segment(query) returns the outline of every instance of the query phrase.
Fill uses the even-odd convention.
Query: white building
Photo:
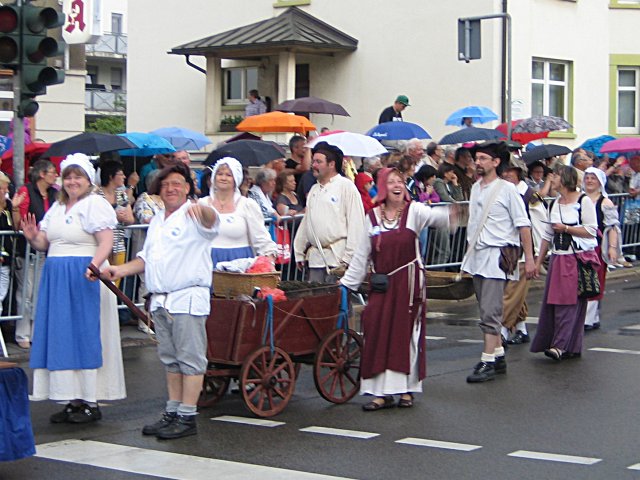
[[[436,140],[456,127],[443,126],[448,113],[467,105],[485,105],[502,115],[504,111],[505,70],[502,19],[482,21],[482,58],[467,64],[458,60],[457,18],[498,13],[505,7],[512,19],[513,118],[524,118],[536,113],[564,116],[574,127],[571,131],[551,134],[572,146],[600,134],[640,135],[640,45],[635,39],[633,26],[640,20],[640,0],[460,0],[453,2],[362,0],[190,0],[178,3],[168,0],[139,0],[130,3],[129,62],[128,130],[145,131],[174,124],[201,131],[215,139],[228,137],[218,133],[223,116],[242,114],[248,89],[256,88],[274,104],[295,96],[314,95],[342,104],[352,117],[311,116],[316,126],[363,132],[375,124],[381,110],[392,103],[397,94],[407,94],[412,105],[404,111],[405,120],[422,124]]]

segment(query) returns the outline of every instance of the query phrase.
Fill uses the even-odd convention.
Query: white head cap
[[[60,171],[63,172],[66,167],[71,166],[78,166],[84,170],[90,180],[91,184],[95,184],[95,170],[89,159],[87,155],[81,153],[69,154],[61,163],[60,166]]]
[[[215,178],[217,171],[222,165],[226,165],[230,169],[234,179],[236,193],[240,193],[239,187],[242,183],[243,179],[243,171],[241,163],[237,159],[230,157],[223,157],[217,161],[212,170],[212,185],[215,185]],[[215,189],[212,187],[210,195],[213,197],[215,194]]]
[[[598,178],[600,185],[600,191],[604,197],[608,197],[608,193],[605,190],[605,186],[607,182],[607,178],[605,173],[601,169],[594,167],[588,167],[584,172],[582,184],[582,190],[585,191],[585,179],[587,174],[594,174]]]

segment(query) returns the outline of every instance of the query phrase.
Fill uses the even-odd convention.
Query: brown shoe
[[[383,400],[382,404],[381,402],[371,401],[363,405],[362,408],[365,411],[376,411],[382,409],[392,408],[395,407],[394,396],[388,395],[383,397],[375,397],[379,400]]]

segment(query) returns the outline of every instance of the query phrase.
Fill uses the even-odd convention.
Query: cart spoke
[[[274,352],[269,361],[268,368],[267,366],[268,371],[271,371],[273,369],[275,365],[277,360],[279,359],[279,355],[278,354]]]
[[[354,378],[349,371],[345,371],[344,374],[344,376],[348,379],[351,384],[356,385],[357,385],[357,379]]]
[[[253,401],[254,397],[262,391],[263,389],[262,385],[258,385],[260,384],[256,385],[254,389],[249,393],[248,398],[251,401]]]
[[[330,362],[321,362],[318,364],[322,367],[334,368],[337,367],[337,363],[333,362],[329,363]]]
[[[344,379],[344,375],[341,374],[336,377],[339,379],[339,383],[342,394],[342,396],[345,396],[347,393],[345,386]]]
[[[283,399],[285,399],[286,394],[281,389],[274,385],[273,390],[277,395]]]
[[[324,385],[329,379],[337,373],[337,370],[333,369],[331,369],[327,374],[320,378],[320,384]]]
[[[272,375],[275,376],[282,372],[284,369],[288,367],[287,363],[281,363],[274,371],[273,369]]]
[[[272,389],[268,389],[266,392],[267,396],[268,396],[269,408],[272,409],[273,409],[275,405],[274,404],[273,392]]]
[[[265,391],[264,393],[263,391],[258,400],[258,402],[257,406],[258,410],[263,410],[265,398],[266,396]]]
[[[330,389],[330,392],[333,394],[335,391],[338,381],[339,376],[337,370],[334,370],[333,373],[334,373],[333,378]]]

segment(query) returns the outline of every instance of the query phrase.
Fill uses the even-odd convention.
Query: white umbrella
[[[377,140],[369,136],[357,133],[347,132],[337,132],[318,136],[306,144],[306,147],[313,148],[317,143],[326,142],[341,149],[344,155],[349,156],[366,157],[370,157],[383,154],[388,153],[387,149]]]

